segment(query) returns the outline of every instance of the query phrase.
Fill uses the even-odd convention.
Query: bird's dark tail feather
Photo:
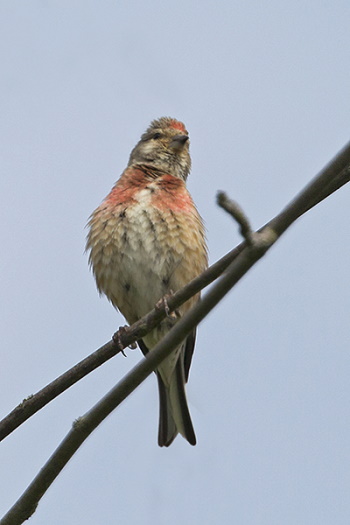
[[[158,384],[159,390],[159,401],[160,405],[159,417],[159,421],[158,442],[159,446],[169,446],[174,440],[178,433],[174,420],[172,416],[170,407],[169,390],[165,386],[161,377],[159,373],[157,373]]]
[[[196,438],[188,408],[185,390],[185,382],[183,364],[182,359],[178,359],[169,387],[166,387],[159,373],[157,373],[159,390],[160,406],[159,431],[158,436],[158,442],[159,446],[168,446],[173,442],[179,431],[187,441],[192,445],[196,445]]]

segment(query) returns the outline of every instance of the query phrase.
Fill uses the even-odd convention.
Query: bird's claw
[[[127,334],[127,333],[129,326],[125,325],[126,326],[120,326],[118,330],[112,337],[113,342],[117,345],[124,357],[127,357],[124,351],[124,346],[121,339],[122,336]],[[127,346],[131,349],[135,349],[137,348],[137,344],[136,342],[133,342]]]
[[[160,310],[164,310],[165,313],[168,318],[174,319],[176,318],[176,314],[174,311],[170,311],[169,305],[168,304],[167,299],[171,297],[174,293],[171,289],[168,294],[164,295],[155,305],[156,309]]]
[[[124,351],[124,346],[121,339],[122,335],[125,335],[127,331],[128,326],[126,325],[119,327],[119,328],[117,332],[113,334],[112,339],[113,341],[117,346],[120,350],[124,357],[127,357]]]

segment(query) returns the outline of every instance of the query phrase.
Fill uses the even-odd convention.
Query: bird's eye
[[[152,138],[156,140],[160,138],[161,137],[161,133],[158,132],[154,134]]]

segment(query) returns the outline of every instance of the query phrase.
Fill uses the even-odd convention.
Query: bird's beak
[[[188,141],[189,137],[186,135],[177,135],[173,137],[170,143],[169,147],[177,151],[180,151],[184,146],[187,141]]]

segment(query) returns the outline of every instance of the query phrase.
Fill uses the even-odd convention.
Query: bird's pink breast
[[[124,174],[107,197],[105,202],[108,206],[112,206],[130,204],[138,200],[140,195],[149,192],[149,204],[160,210],[171,210],[175,212],[190,210],[194,205],[192,200],[185,186],[184,181],[171,175],[165,174],[151,181],[142,170],[135,168],[129,168]]]

